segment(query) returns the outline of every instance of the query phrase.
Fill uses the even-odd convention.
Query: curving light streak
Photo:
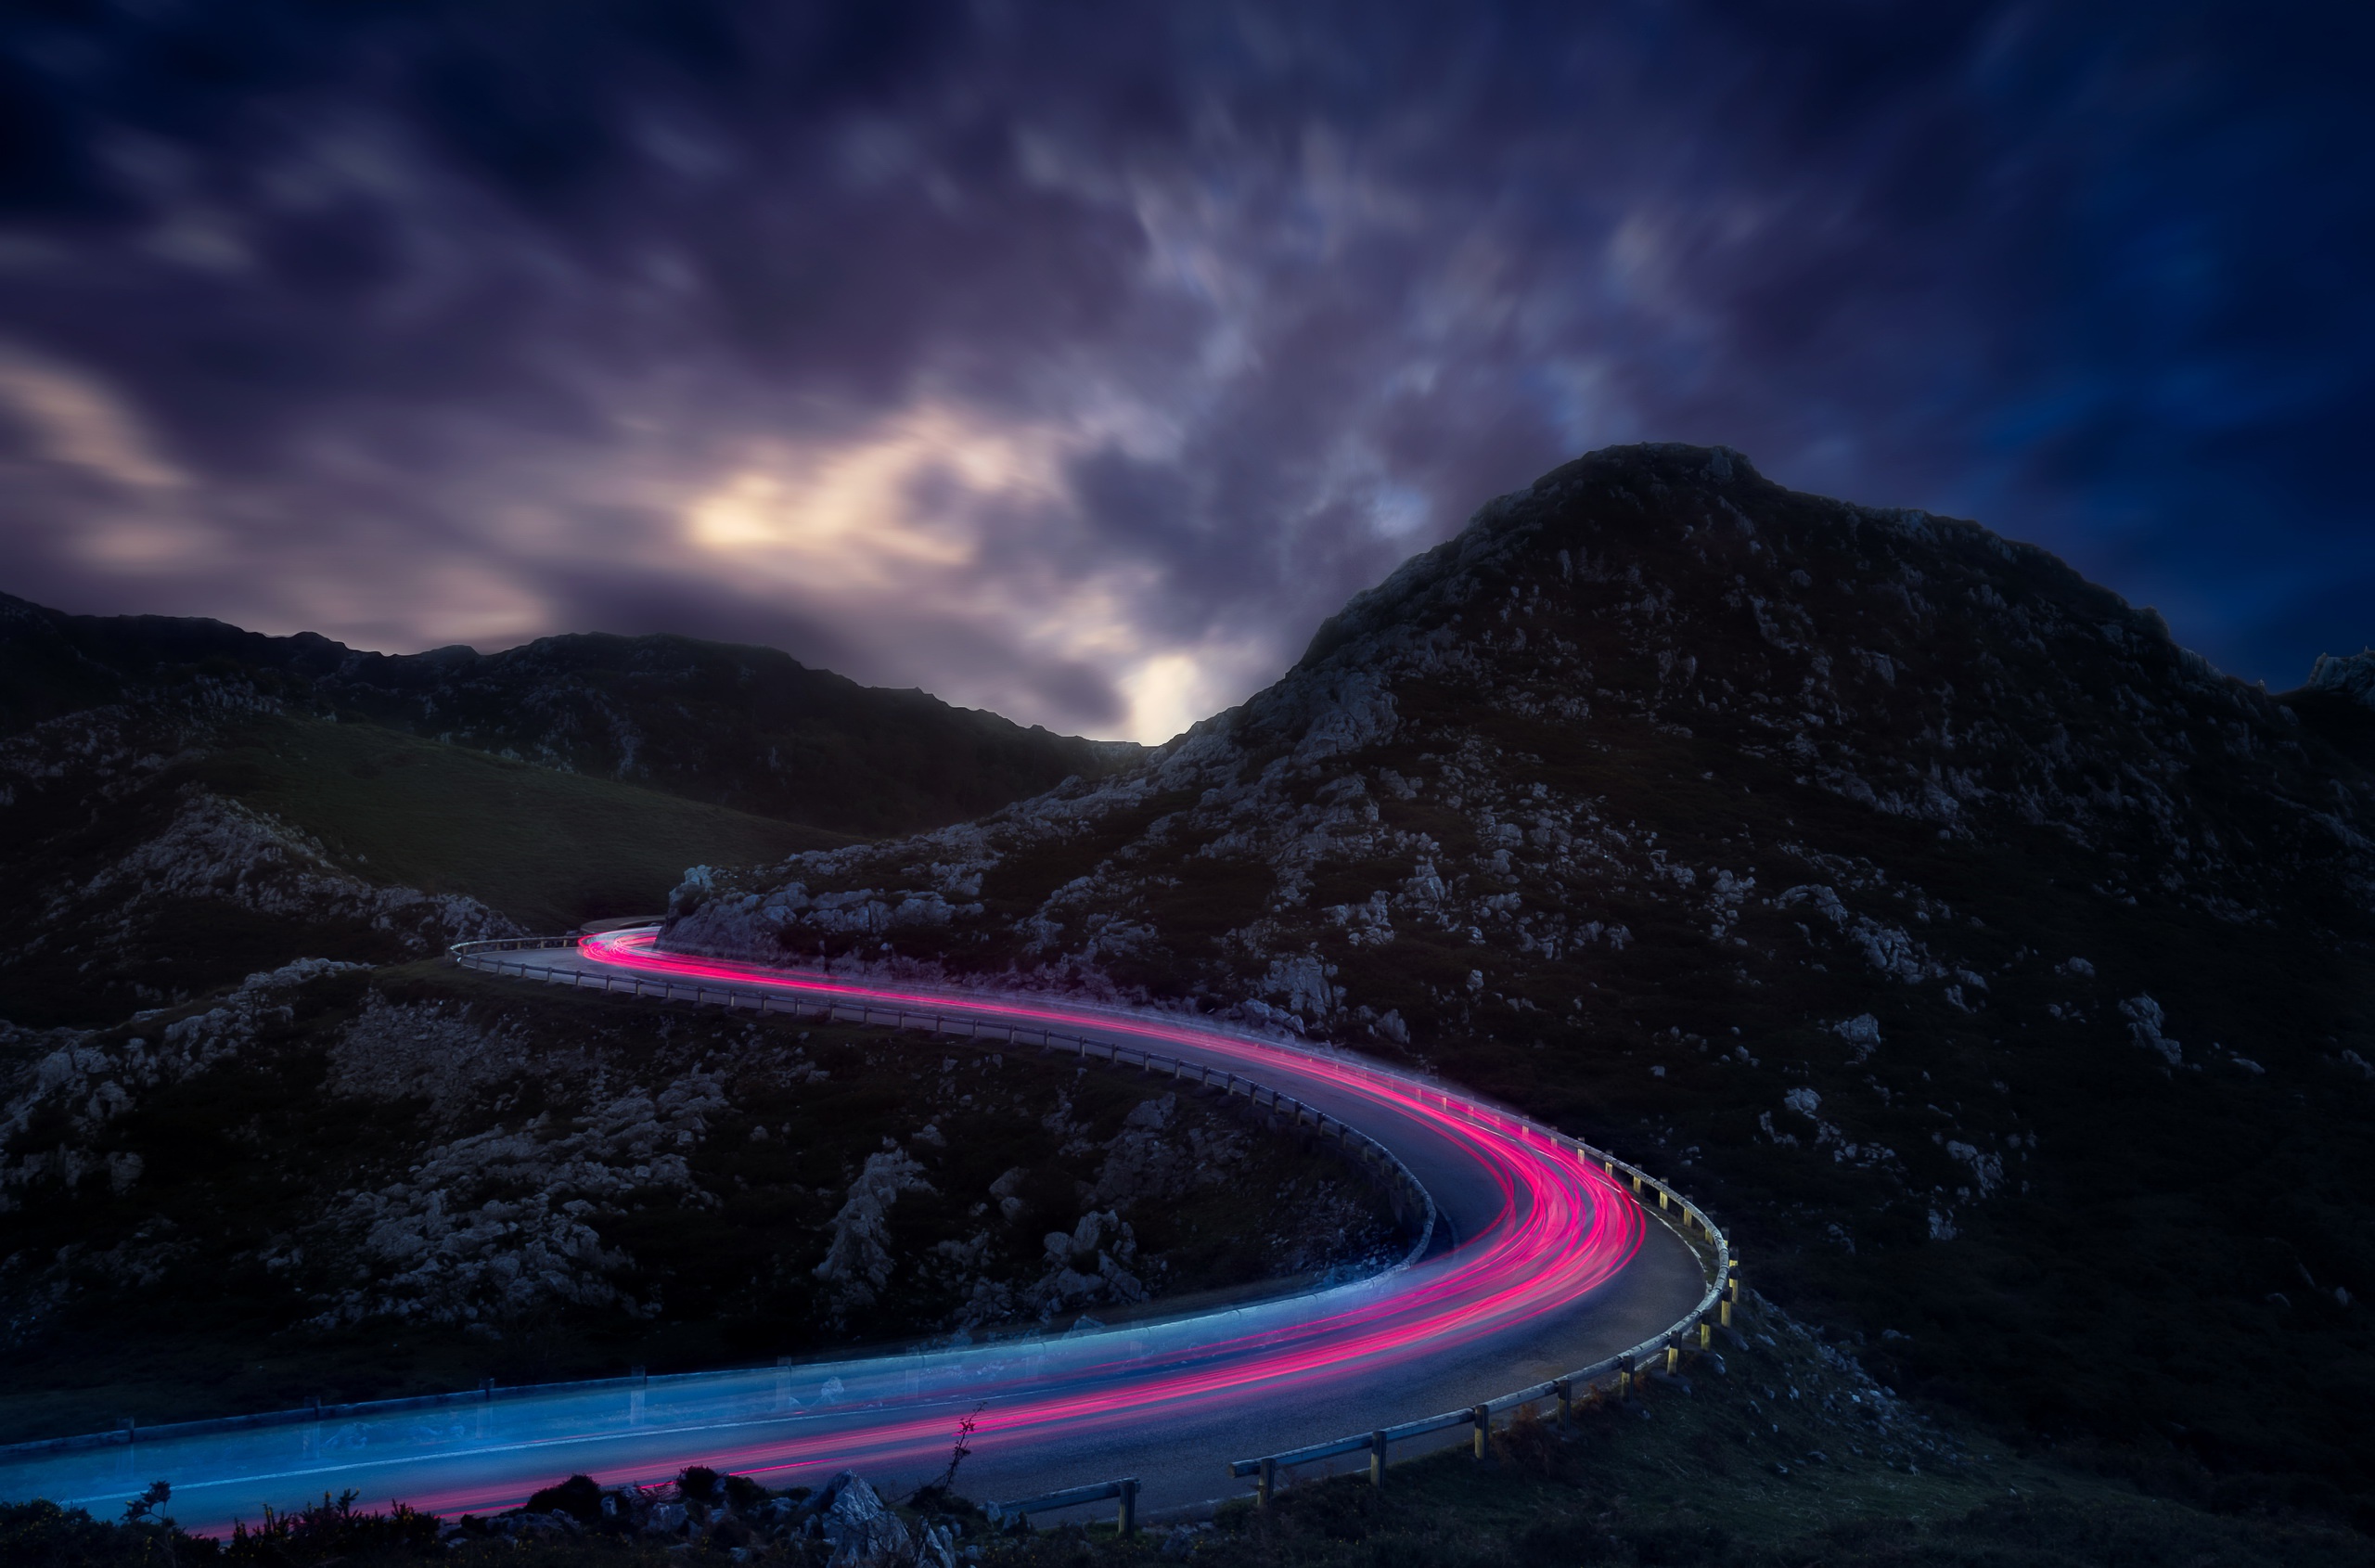
[[[931,1473],[945,1459],[954,1412],[982,1405],[977,1437],[1052,1468],[1100,1463],[1154,1433],[1233,1430],[1265,1411],[1295,1417],[1334,1401],[1349,1407],[1342,1426],[1368,1425],[1373,1405],[1447,1370],[1454,1384],[1516,1346],[1567,1341],[1567,1310],[1616,1279],[1644,1245],[1646,1215],[1630,1192],[1553,1135],[1463,1095],[1321,1052],[1249,1039],[1189,1022],[1032,998],[937,995],[658,951],[648,929],[585,938],[568,962],[614,971],[1068,1032],[1162,1048],[1317,1104],[1423,1169],[1423,1180],[1461,1216],[1456,1245],[1363,1280],[1295,1297],[1088,1332],[797,1368],[555,1386],[503,1401],[360,1412],[315,1425],[235,1422],[228,1430],[141,1438],[138,1450],[83,1445],[0,1456],[0,1497],[111,1508],[148,1479],[170,1479],[184,1527],[217,1533],[268,1500],[280,1508],[349,1484],[443,1513],[505,1508],[572,1469],[610,1484],[673,1473],[692,1461],[787,1481],[842,1465],[875,1473]],[[1508,1385],[1508,1369],[1494,1366],[1494,1392]]]
[[[1130,1422],[1227,1400],[1265,1398],[1289,1387],[1306,1397],[1334,1383],[1475,1343],[1525,1320],[1565,1306],[1615,1277],[1641,1247],[1645,1227],[1638,1203],[1601,1170],[1517,1121],[1467,1098],[1317,1054],[1147,1017],[1066,1007],[1044,1000],[938,996],[658,950],[650,930],[586,937],[578,951],[600,964],[675,979],[707,980],[861,1004],[913,1008],[1163,1043],[1272,1084],[1322,1085],[1449,1134],[1499,1189],[1498,1213],[1449,1253],[1358,1286],[1302,1298],[1308,1309],[1286,1323],[1242,1334],[1228,1331],[1233,1314],[1218,1314],[1189,1351],[1149,1356],[1117,1356],[1068,1368],[1059,1380],[1024,1378],[973,1384],[971,1394],[991,1400],[979,1430],[1011,1436]],[[865,1430],[766,1442],[709,1457],[740,1470],[792,1471],[817,1463],[920,1458],[946,1447],[946,1421],[937,1413],[926,1420],[891,1419]],[[1091,1340],[1130,1339],[1121,1330]]]

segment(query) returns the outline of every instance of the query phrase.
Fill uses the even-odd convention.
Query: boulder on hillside
[[[811,1503],[817,1505],[818,1533],[830,1549],[829,1568],[879,1568],[882,1565],[913,1563],[918,1558],[917,1543],[905,1523],[885,1505],[868,1483],[853,1472],[843,1472],[834,1477]]]
[[[2351,698],[2371,708],[2375,708],[2375,647],[2356,655],[2320,654],[2313,667],[2307,685],[2310,689],[2335,692]]]

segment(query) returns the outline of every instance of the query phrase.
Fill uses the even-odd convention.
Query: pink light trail
[[[1530,1318],[1564,1308],[1617,1276],[1642,1246],[1645,1221],[1637,1202],[1610,1176],[1566,1147],[1478,1101],[1326,1056],[1148,1018],[1072,1009],[1046,1000],[936,996],[725,960],[661,953],[648,930],[586,937],[579,952],[601,965],[681,980],[704,980],[854,1003],[910,1008],[1045,1027],[1058,1026],[1178,1047],[1274,1086],[1324,1085],[1431,1127],[1458,1145],[1499,1190],[1497,1213],[1448,1253],[1399,1272],[1383,1292],[1282,1327],[1248,1334],[1221,1333],[1191,1351],[1072,1368],[1056,1381],[1024,1379],[972,1386],[967,1396],[988,1400],[979,1432],[1026,1441],[1034,1433],[1138,1423],[1166,1413],[1271,1397],[1289,1388],[1305,1399],[1349,1379],[1472,1345]],[[908,1416],[885,1408],[882,1420],[694,1455],[717,1468],[767,1472],[927,1459],[946,1448],[945,1412]],[[443,1511],[495,1500],[455,1496],[422,1500]]]

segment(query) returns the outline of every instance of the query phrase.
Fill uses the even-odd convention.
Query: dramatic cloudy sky
[[[2181,639],[2243,676],[2294,686],[2315,654],[2375,639],[2375,531],[2364,474],[2375,406],[2375,160],[2368,6],[1904,3],[1352,5],[561,3],[58,2],[0,18],[0,589],[77,610],[196,613],[399,651],[573,630],[674,631],[774,644],[809,662],[1078,732],[1158,739],[1268,680],[1346,594],[1454,529],[1477,504],[1591,446],[1648,438],[1728,443],[1793,486],[1980,518],[2164,610]]]

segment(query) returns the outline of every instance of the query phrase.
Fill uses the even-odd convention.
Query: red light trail
[[[1200,1403],[1267,1396],[1289,1387],[1306,1396],[1339,1380],[1473,1343],[1526,1317],[1565,1306],[1612,1279],[1641,1247],[1644,1222],[1638,1204],[1601,1169],[1483,1103],[1327,1056],[1151,1018],[1075,1009],[1042,1000],[934,995],[658,951],[648,930],[586,938],[578,950],[596,962],[655,975],[791,990],[811,997],[963,1012],[999,1022],[1091,1029],[1229,1061],[1248,1078],[1324,1085],[1436,1127],[1457,1140],[1500,1189],[1498,1214],[1445,1257],[1406,1269],[1376,1298],[1253,1335],[1219,1334],[1199,1347],[1192,1369],[1117,1361],[1078,1369],[1060,1386],[988,1385],[975,1391],[992,1400],[979,1431],[1019,1438],[1051,1429],[1137,1420]],[[722,1456],[729,1468],[770,1471],[854,1462],[852,1433],[836,1433],[811,1443],[757,1445]],[[888,1422],[868,1432],[860,1458],[911,1459],[945,1445],[944,1420]]]
[[[1137,1469],[1168,1473],[1177,1501],[1204,1497],[1224,1453],[1182,1446],[1319,1434],[1437,1412],[1406,1407],[1426,1389],[1455,1387],[1469,1403],[1512,1386],[1511,1359],[1563,1356],[1560,1373],[1669,1325],[1702,1288],[1679,1250],[1610,1295],[1646,1241],[1645,1210],[1619,1182],[1558,1136],[1463,1094],[1324,1051],[1249,1038],[1180,1018],[992,994],[931,993],[660,951],[646,930],[602,934],[539,957],[565,973],[723,984],[743,994],[919,1011],[979,1024],[1060,1030],[1221,1070],[1326,1112],[1411,1164],[1446,1217],[1434,1248],[1368,1279],[1282,1299],[1086,1331],[791,1367],[527,1389],[425,1407],[359,1407],[316,1422],[215,1423],[221,1430],[141,1433],[136,1452],[95,1445],[0,1455],[0,1496],[110,1507],[148,1480],[169,1479],[184,1526],[207,1532],[345,1486],[444,1513],[500,1510],[573,1470],[609,1484],[669,1475],[693,1462],[787,1484],[846,1467],[880,1476],[937,1471],[957,1410],[981,1409],[969,1472],[1026,1491],[1034,1478],[1067,1484]]]

